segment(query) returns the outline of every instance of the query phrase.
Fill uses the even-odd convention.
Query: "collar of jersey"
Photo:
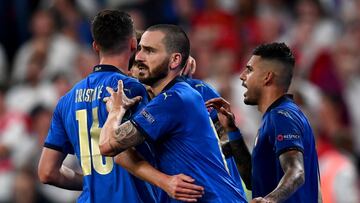
[[[176,83],[185,81],[184,78],[180,77],[182,76],[178,76],[176,77],[170,82],[166,85],[162,91],[163,92],[164,92],[169,89],[176,84]]]
[[[94,72],[117,72],[122,74],[125,75],[121,70],[116,67],[112,65],[102,64],[101,64],[94,66],[93,71]]]
[[[265,113],[269,112],[270,111],[274,108],[278,106],[282,103],[287,100],[293,100],[293,95],[289,94],[285,94],[279,98],[272,103],[268,108]]]

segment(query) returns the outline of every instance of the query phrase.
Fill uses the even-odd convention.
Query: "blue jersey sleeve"
[[[74,154],[74,150],[72,146],[68,136],[67,136],[64,124],[61,118],[61,99],[54,111],[50,127],[44,146],[55,150],[63,152],[65,154]]]
[[[181,114],[178,108],[182,108],[176,95],[172,93],[165,92],[160,95],[156,97],[138,114],[134,117],[132,121],[138,129],[140,131],[151,140],[154,141],[160,139],[169,132],[174,130],[179,120],[182,119]]]
[[[276,109],[271,112],[271,119],[274,129],[274,133],[271,138],[274,144],[275,153],[279,155],[282,153],[291,149],[295,149],[299,150],[303,152],[302,131],[296,120],[291,113],[285,110],[281,109]]]
[[[193,88],[197,90],[201,95],[203,98],[204,102],[205,102],[211,99],[215,98],[219,98],[220,96],[220,95],[213,87],[208,84],[201,81],[201,83],[199,80],[199,83],[194,85]],[[212,120],[215,122],[218,120],[217,113],[217,111],[213,108],[209,108],[208,111]]]

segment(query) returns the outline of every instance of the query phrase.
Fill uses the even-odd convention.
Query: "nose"
[[[240,80],[245,81],[246,79],[245,71],[246,70],[242,71],[239,77]]]
[[[144,57],[143,52],[141,49],[138,51],[137,52],[135,55],[135,61],[144,61]]]

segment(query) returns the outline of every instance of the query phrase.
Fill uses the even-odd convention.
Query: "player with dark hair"
[[[157,196],[158,190],[149,184],[132,176],[125,168],[140,177],[162,188],[176,198],[178,194],[182,195],[178,200],[195,201],[197,197],[201,197],[202,187],[191,184],[194,180],[188,176],[180,175],[169,176],[159,172],[141,157],[152,163],[155,161],[150,146],[146,141],[135,149],[130,149],[115,157],[115,161],[121,164],[124,168],[114,163],[114,158],[101,156],[99,146],[99,137],[101,129],[108,115],[103,98],[110,96],[105,88],[109,87],[116,88],[119,80],[123,80],[125,95],[139,102],[131,107],[119,122],[124,122],[134,117],[147,103],[147,93],[143,85],[136,80],[124,74],[127,69],[130,57],[137,47],[132,20],[128,14],[115,10],[103,10],[96,15],[92,23],[93,47],[100,57],[99,65],[95,66],[91,74],[79,82],[59,100],[54,112],[50,128],[40,160],[38,172],[41,182],[72,190],[84,190],[77,202],[157,202]],[[83,174],[79,174],[61,164],[68,153],[75,153],[81,165]],[[187,200],[185,192],[193,192]],[[180,188],[188,191],[173,191]],[[198,192],[194,192],[190,188],[195,188]],[[176,186],[183,183],[183,187]],[[138,151],[142,157],[137,154]]]
[[[138,51],[135,58],[140,70],[139,77],[143,83],[150,85],[156,96],[149,103],[136,117],[120,125],[116,125],[131,105],[122,91],[123,82],[119,81],[119,87],[117,92],[111,89],[107,90],[112,94],[107,103],[110,108],[109,116],[100,134],[100,149],[102,154],[113,156],[128,148],[136,146],[146,140],[155,144],[155,152],[160,170],[169,174],[183,173],[196,179],[195,183],[204,187],[205,193],[198,201],[209,202],[247,202],[234,180],[230,176],[226,168],[226,164],[219,145],[219,141],[200,94],[190,86],[179,76],[189,56],[190,43],[186,34],[180,27],[173,25],[156,25],[147,29],[141,39]],[[160,202],[172,202],[163,192],[160,198]]]
[[[291,95],[286,94],[291,83],[293,70],[295,62],[293,55],[288,47],[283,43],[272,43],[258,46],[254,51],[252,56],[248,62],[245,70],[241,73],[240,78],[243,82],[243,85],[247,90],[244,95],[244,103],[250,105],[257,105],[259,111],[263,114],[262,123],[259,129],[252,154],[252,194],[254,198],[251,202],[316,202],[321,201],[321,197],[319,189],[319,172],[317,154],[315,147],[315,141],[311,127],[307,119],[300,109],[294,102]],[[238,137],[238,140],[243,140],[240,133],[234,123],[234,115],[231,111],[229,103],[220,97],[207,102],[207,106],[216,108],[219,113],[219,117],[222,124],[232,137]],[[237,150],[245,150],[244,146]]]

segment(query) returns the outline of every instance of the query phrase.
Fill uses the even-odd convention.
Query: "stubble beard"
[[[247,94],[244,99],[244,103],[247,105],[249,105],[253,106],[258,105],[258,99],[260,96],[260,92],[254,89],[252,96],[253,94],[252,98],[250,94],[249,93],[249,89],[247,93]]]
[[[151,86],[153,85],[160,80],[164,78],[168,75],[169,70],[168,69],[169,62],[169,58],[165,58],[162,63],[154,68],[153,71],[150,72],[150,68],[144,64],[140,62],[139,61],[139,66],[146,69],[147,73],[144,73],[146,74],[140,72],[138,78],[140,82],[146,85]]]

